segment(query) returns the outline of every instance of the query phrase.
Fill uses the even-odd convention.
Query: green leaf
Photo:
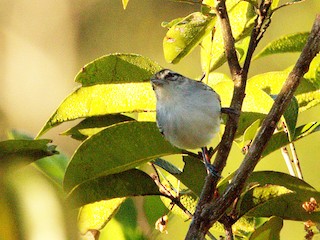
[[[67,200],[72,206],[76,208],[84,205],[90,203],[102,200],[107,200],[115,198],[130,197],[134,196],[155,195],[160,195],[159,189],[151,177],[146,173],[136,169],[132,169],[118,173],[105,176],[101,176],[91,180],[85,182],[77,186],[68,196]]]
[[[275,133],[271,138],[267,145],[266,149],[262,152],[262,157],[268,156],[267,155],[274,151],[279,149],[284,146],[285,146],[290,143],[287,136],[287,133],[286,133],[282,131],[281,132]],[[310,122],[310,123],[300,126],[295,130],[295,135],[293,141],[293,142],[298,140],[309,135],[318,131],[320,131],[320,123],[318,122]]]
[[[65,171],[69,160],[67,156],[60,152],[61,153],[57,153],[51,156],[46,157],[38,160],[34,163],[37,167],[43,173],[51,180],[56,183],[60,187],[62,187],[62,184]],[[13,130],[8,133],[8,137],[11,139],[20,140],[33,140],[32,136],[27,135],[16,130]]]
[[[212,30],[216,20],[216,18],[211,16],[206,16],[199,12],[194,12],[186,17],[179,21],[174,23],[166,26],[171,26],[166,35],[163,41],[164,56],[167,62],[172,63],[178,63],[181,59],[187,55],[200,43],[204,36],[208,34]]]
[[[97,133],[107,127],[121,122],[133,121],[134,119],[124,115],[120,114],[112,114],[108,115],[98,116],[93,117],[89,117],[81,121],[80,123],[73,127],[63,133],[65,135],[71,135],[72,138],[83,141],[84,140],[88,137],[93,135]]]
[[[129,54],[117,53],[103,56],[91,62],[84,66],[76,76],[75,81],[82,84],[82,86],[87,86],[99,84],[118,84],[138,82],[148,82],[153,74],[162,69],[157,63],[153,61],[146,57],[140,55],[134,54]]]
[[[145,215],[150,227],[154,228],[155,226],[156,221],[167,211],[167,209],[164,205],[159,196],[145,196],[143,200],[143,211]]]
[[[12,164],[22,163],[24,165],[35,161],[48,156],[51,156],[58,153],[55,149],[57,147],[53,145],[47,145],[52,141],[47,139],[43,139],[39,140],[8,140],[0,142],[0,167],[7,167]]]
[[[117,173],[134,168],[144,163],[162,156],[181,153],[181,150],[174,147],[163,138],[154,122],[127,122],[112,126],[103,130],[89,138],[81,144],[73,156],[66,170],[64,182],[64,189],[68,192],[78,185],[86,181],[99,177]]]
[[[271,42],[257,54],[254,58],[255,59],[256,59],[270,55],[275,54],[283,53],[296,52],[301,52],[306,43],[308,37],[310,33],[308,32],[304,32],[302,33],[298,33],[290,34],[282,36],[278,39],[275,40]]]
[[[270,95],[275,95],[279,93],[289,73],[286,71],[280,71],[278,72],[270,72],[257,75],[253,77],[248,80],[248,85],[253,85],[261,89]],[[320,92],[318,91],[319,87],[310,79],[302,78],[300,84],[295,92],[295,96],[298,102],[299,106],[299,112],[304,111],[320,103]],[[312,71],[311,67],[309,71]]]
[[[179,180],[198,197],[200,196],[205,178],[207,174],[206,171],[205,167],[201,160],[192,156],[183,156],[183,160],[185,164],[182,172],[179,169],[169,162],[162,159],[157,159],[154,163],[158,166],[162,168]]]
[[[268,171],[262,172],[254,172],[249,178],[247,182],[247,188],[253,185],[258,185],[266,188],[270,185],[275,186],[275,185],[284,187],[283,195],[277,193],[276,197],[267,198],[267,201],[261,202],[261,199],[264,193],[252,197],[251,204],[248,198],[250,194],[248,195],[245,194],[241,202],[242,206],[239,207],[241,214],[246,214],[247,216],[264,217],[277,216],[287,220],[305,221],[310,220],[317,222],[320,220],[320,212],[309,213],[304,210],[301,205],[312,197],[316,199],[320,199],[320,192],[317,191],[311,186],[302,180],[284,173]],[[285,194],[286,191],[293,191],[289,194]],[[272,188],[271,195],[275,192]],[[268,197],[268,192],[264,195]],[[253,204],[255,200],[257,204]]]
[[[150,83],[127,83],[125,84],[102,84],[79,88],[65,99],[47,122],[38,135],[38,138],[40,136],[50,129],[64,122],[76,119],[109,114],[125,113],[148,111],[155,111],[155,96]]]
[[[250,35],[253,27],[255,14],[252,5],[248,2],[236,0],[226,1],[229,15],[230,23],[232,28],[232,32],[236,42],[241,40]],[[208,64],[210,64],[210,72],[216,69],[226,62],[224,51],[224,46],[221,26],[218,20],[215,28],[216,30],[213,37],[210,33],[205,37],[201,43],[201,60],[202,68],[204,71],[208,68]],[[209,56],[209,61],[207,60]]]
[[[288,137],[290,142],[292,142],[295,136],[296,125],[298,117],[298,113],[299,109],[297,98],[293,97],[289,105],[285,111],[283,115],[283,116],[288,133]]]
[[[88,204],[82,207],[79,212],[78,219],[78,224],[79,230],[82,235],[86,234],[88,231],[93,230],[101,230],[106,225],[116,212],[119,208],[122,203],[125,199],[126,198],[113,198],[115,199],[106,200]]]
[[[275,216],[268,218],[268,221],[264,222],[262,225],[255,229],[255,230],[250,236],[249,240],[262,240],[269,239],[276,240],[280,240],[280,232],[283,226],[283,219],[278,217],[273,217]]]
[[[268,202],[284,195],[293,193],[294,192],[290,190],[285,187],[277,185],[271,184],[267,184],[262,186],[260,185],[256,185],[249,190],[247,191],[241,196],[240,201],[238,205],[240,212],[239,211],[240,216],[245,214],[250,211],[254,211],[254,209],[261,207]]]
[[[242,134],[243,134],[246,129],[254,122],[258,119],[263,119],[270,109],[274,101],[270,96],[263,91],[252,84],[248,84],[246,90],[246,97],[245,97],[239,121],[239,126],[237,132],[237,137]],[[232,96],[233,86],[233,81],[223,81],[213,86],[212,86],[216,92],[220,95],[221,99],[222,106],[230,106]]]
[[[243,149],[249,142],[253,140],[260,125],[261,120],[259,119],[255,121],[245,130],[245,131],[241,138],[240,139],[236,139],[235,141],[240,149]]]
[[[155,165],[160,167],[165,170],[169,173],[173,175],[177,174],[181,174],[181,172],[176,166],[172,164],[168,161],[165,160],[161,158],[158,158],[152,162],[155,164]]]
[[[195,195],[199,197],[201,193],[204,182],[207,175],[206,169],[204,165],[200,160],[200,159],[192,157],[193,156],[183,156],[183,160],[185,164],[183,170],[181,174],[173,175],[177,178],[187,187],[191,190],[192,190]]]
[[[125,10],[129,1],[130,0],[122,0],[123,9]]]

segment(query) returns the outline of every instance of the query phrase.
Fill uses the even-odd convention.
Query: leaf
[[[194,213],[198,199],[195,195],[191,193],[192,194],[184,194],[179,197],[179,199],[182,205],[192,214]],[[162,196],[160,196],[160,198],[165,206],[173,213],[179,216],[185,220],[189,220],[190,219],[186,212],[176,205],[172,206],[172,202],[169,198]]]
[[[255,230],[250,236],[249,240],[262,240],[269,239],[276,240],[280,240],[280,232],[283,226],[283,219],[278,217],[273,217],[275,216],[268,218],[268,221],[264,222],[262,225],[255,229]]]
[[[259,119],[255,121],[254,121],[245,131],[241,138],[240,139],[236,139],[235,141],[240,149],[243,149],[248,143],[249,142],[253,140],[260,125],[261,120]]]
[[[115,125],[105,129],[94,135],[83,142],[76,151],[71,160],[66,170],[64,182],[64,189],[68,192],[78,185],[86,181],[99,177],[117,173],[131,169],[149,161],[162,156],[181,153],[181,150],[174,147],[161,136],[155,122],[127,122]]]
[[[199,159],[189,156],[183,156],[183,160],[185,164],[183,170],[183,172],[174,176],[177,178],[186,186],[191,190],[192,190],[195,195],[199,197],[201,193],[204,182],[207,175],[205,166],[204,165]]]
[[[296,125],[298,117],[298,114],[299,108],[297,99],[294,96],[291,100],[289,105],[285,111],[283,115],[284,120],[286,125],[286,128],[288,132],[288,137],[290,142],[292,142],[295,136]]]
[[[128,4],[129,0],[122,0],[123,9],[125,10]]]
[[[288,71],[281,71],[277,72],[270,72],[262,74],[257,75],[253,77],[248,80],[248,85],[253,85],[261,89],[270,95],[275,95],[279,93],[288,75]],[[320,103],[320,94],[318,90],[318,86],[309,79],[302,78],[300,84],[295,92],[295,96],[298,102],[299,106],[299,112],[304,111]],[[311,67],[310,70],[311,72]]]
[[[105,115],[107,114],[128,113],[134,112],[151,111],[155,111],[155,96],[152,90],[150,83],[128,83],[124,84],[103,84],[79,88],[65,99],[43,127],[38,135],[38,138],[40,136],[50,129],[64,122],[82,118]]]
[[[231,1],[226,1],[230,22],[232,29],[233,37],[235,38],[235,42],[238,42],[251,34],[251,31],[253,27],[255,14],[252,5],[248,2],[236,0],[229,0]],[[213,37],[211,33],[205,37],[201,43],[201,61],[203,72],[208,68],[208,64],[210,64],[210,71],[215,70],[226,62],[224,51],[224,46],[221,26],[218,20],[215,26],[216,30]],[[207,60],[209,56],[209,61]]]
[[[77,208],[86,204],[91,203],[98,201],[111,199],[136,196],[153,195],[160,195],[159,189],[153,180],[149,175],[142,171],[135,169],[131,169],[119,173],[98,177],[88,181],[84,182],[76,187],[69,194],[67,198],[67,202],[71,204],[73,207]]]
[[[89,230],[99,230],[103,229],[119,208],[121,204],[125,199],[126,198],[113,198],[115,199],[105,200],[85,205],[80,209],[78,217],[78,226],[79,230],[82,235],[86,234]]]
[[[170,175],[168,175],[165,180],[162,181],[162,183],[170,192],[173,196],[178,196],[179,194],[179,200],[184,207],[192,214],[194,213],[196,205],[198,199],[196,195],[190,191],[186,191],[185,186],[178,181],[174,176]],[[183,210],[178,206],[176,204],[172,205],[172,200],[169,198],[165,196],[160,196],[160,198],[164,205],[173,213],[178,215],[184,219],[187,220],[189,219],[189,215]]]
[[[282,36],[278,39],[275,40],[271,42],[257,54],[254,58],[254,60],[263,57],[274,54],[284,53],[295,52],[301,52],[306,43],[307,40],[310,33],[311,32],[304,32],[302,33],[298,33],[290,34]]]
[[[120,114],[109,114],[111,115],[107,115],[99,116],[89,117],[81,121],[80,123],[73,127],[63,133],[65,135],[71,135],[72,138],[83,141],[84,140],[88,137],[93,135],[97,133],[107,127],[117,123],[129,121],[133,121],[134,119],[124,115]]]
[[[294,192],[290,190],[285,187],[277,185],[271,184],[267,184],[265,185],[257,185],[253,187],[242,195],[239,202],[238,207],[240,210],[239,215],[240,213],[240,216],[245,214],[249,212],[249,211],[253,211],[257,208],[264,206],[262,205],[273,200],[277,201],[278,200],[274,198],[278,198],[284,195],[293,193]]]
[[[67,165],[69,159],[64,154],[60,152],[61,153],[57,153],[51,156],[46,157],[38,160],[34,163],[40,171],[46,175],[49,179],[58,184],[59,187],[62,187],[62,183],[64,175]],[[33,140],[32,136],[27,135],[16,130],[13,130],[8,133],[8,137],[11,139],[20,140]]]
[[[276,185],[292,191],[293,193],[281,195],[277,197],[269,199],[261,204],[258,199],[259,194],[251,200],[258,200],[258,204],[253,204],[249,207],[251,201],[247,199],[248,195],[243,196],[247,198],[242,199],[241,203],[246,205],[239,206],[241,214],[246,214],[247,216],[264,217],[277,216],[287,220],[305,221],[309,219],[317,223],[320,219],[320,212],[314,212],[311,214],[305,211],[302,207],[302,203],[307,202],[312,196],[316,199],[320,199],[320,193],[318,192],[311,186],[302,180],[284,173],[268,171],[261,172],[254,172],[247,182],[247,189],[251,184],[268,187],[270,184],[274,186]],[[282,192],[285,193],[286,189]]]
[[[162,69],[160,65],[146,57],[140,55],[134,54],[115,53],[103,56],[91,62],[84,66],[76,76],[75,81],[82,84],[82,86],[89,86],[99,84],[116,84],[145,82],[149,82],[152,75]]]
[[[262,154],[262,158],[266,156],[272,152],[279,149],[284,146],[288,145],[290,143],[287,136],[287,133],[286,133],[282,131],[281,132],[275,133],[271,138]],[[318,122],[310,122],[310,123],[303,125],[302,125],[297,128],[296,128],[294,137],[293,142],[307,136],[320,130],[320,123]]]
[[[200,161],[200,159],[190,156],[183,156],[183,160],[185,164],[182,172],[179,169],[169,162],[162,159],[157,159],[154,163],[158,166],[162,168],[179,180],[198,197],[200,196],[205,178],[207,174],[206,171],[204,164]]]
[[[179,21],[174,23],[166,26],[171,26],[166,35],[163,41],[164,56],[167,62],[172,63],[178,63],[181,59],[187,55],[200,43],[204,36],[208,34],[212,30],[216,20],[216,18],[211,16],[206,16],[199,12],[194,12],[186,17]]]
[[[181,174],[181,172],[176,166],[172,164],[168,161],[165,160],[161,158],[158,158],[153,161],[153,162],[155,165],[160,167],[165,170],[169,173],[173,175],[177,174]]]
[[[237,132],[237,137],[243,133],[250,125],[258,119],[263,119],[269,111],[274,101],[270,96],[263,91],[252,84],[248,84],[246,90],[246,97],[245,97],[239,121],[239,126]],[[232,98],[233,82],[229,81],[224,81],[212,86],[214,90],[220,95],[221,99],[222,106],[230,106],[231,98]]]
[[[1,158],[0,165],[2,167],[7,167],[14,163],[18,163],[27,164],[48,156],[51,156],[58,153],[55,149],[57,147],[53,145],[47,145],[52,141],[47,139],[43,139],[39,140],[8,140],[0,142],[0,160]]]

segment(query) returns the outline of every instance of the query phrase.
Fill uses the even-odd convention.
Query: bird
[[[151,84],[156,96],[156,120],[159,130],[167,141],[169,141],[172,145],[181,149],[201,149],[204,162],[209,172],[216,176],[219,176],[210,162],[207,146],[220,130],[221,116],[222,110],[220,96],[209,86],[200,81],[191,79],[169,69],[163,69],[151,76]]]

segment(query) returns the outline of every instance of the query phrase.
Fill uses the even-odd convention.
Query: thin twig
[[[286,146],[285,146],[281,148],[281,152],[287,166],[289,173],[291,176],[295,176],[295,174],[294,170],[292,166],[292,162],[291,160]]]
[[[294,143],[292,141],[289,145],[291,152],[293,160],[293,164],[294,164],[296,170],[297,176],[299,179],[303,179],[302,169],[301,168],[299,160],[297,154]]]

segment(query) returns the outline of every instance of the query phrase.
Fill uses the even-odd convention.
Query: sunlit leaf
[[[130,0],[122,0],[123,9],[125,10],[129,1]]]
[[[81,144],[73,156],[66,170],[64,182],[64,189],[68,192],[78,185],[86,181],[99,177],[117,173],[134,168],[144,163],[162,156],[181,153],[181,150],[174,147],[163,138],[154,122],[127,122],[112,126],[103,130],[89,138]]]
[[[286,132],[280,131],[282,132],[275,133],[271,138],[262,154],[262,158],[266,156],[272,152],[290,143]],[[313,133],[319,132],[320,128],[320,123],[318,122],[312,122],[298,127],[295,131],[295,135],[293,141],[296,141]]]
[[[38,135],[38,137],[53,127],[67,121],[83,118],[111,114],[148,111],[155,111],[155,96],[152,90],[150,83],[127,83],[125,84],[102,84],[79,88],[65,99],[47,122]]]
[[[282,218],[273,216],[256,229],[255,230],[250,236],[249,240],[262,240],[269,239],[276,240],[280,240],[280,232],[283,226],[283,220]]]
[[[250,35],[251,31],[253,27],[255,14],[252,5],[248,2],[236,0],[226,1],[230,21],[232,29],[232,32],[236,42],[241,40]],[[226,62],[224,51],[224,45],[221,26],[218,20],[215,27],[216,30],[213,37],[211,33],[205,37],[201,43],[201,61],[203,72],[208,68],[208,65],[210,61],[210,70],[212,71],[219,67]],[[208,61],[208,55],[210,60]]]
[[[308,32],[305,32],[301,33],[296,33],[283,36],[271,42],[263,49],[256,55],[254,59],[256,59],[270,55],[275,54],[293,52],[301,52],[306,43],[308,37],[310,33]]]
[[[55,150],[56,146],[48,144],[52,141],[44,138],[40,140],[8,140],[0,142],[0,167],[6,167],[12,164],[22,163],[23,164],[27,164],[35,161],[45,157],[47,157],[59,153]]]
[[[291,190],[286,188],[286,187],[269,183],[269,184],[264,185],[260,185],[260,184],[253,187],[242,195],[239,202],[238,207],[240,211],[240,215],[246,214],[247,212],[252,211],[257,208],[260,207],[268,202],[274,200],[275,202],[277,197],[278,198],[284,195],[290,194],[293,193]],[[272,206],[276,208],[276,205]]]
[[[254,121],[245,131],[241,138],[237,140],[236,141],[236,142],[240,149],[244,148],[249,142],[253,140],[260,125],[261,120],[259,119],[255,121]]]
[[[155,62],[146,57],[140,55],[134,54],[129,54],[117,53],[103,56],[91,62],[84,66],[76,76],[75,81],[80,83],[84,86],[88,86],[98,84],[117,84],[139,82],[144,82],[149,81],[151,76],[162,68]]]
[[[257,182],[262,186],[272,184],[282,186],[292,191],[292,193],[278,197],[266,202],[258,207],[253,208],[245,214],[252,216],[266,217],[273,216],[277,216],[287,220],[305,221],[310,219],[311,220],[317,222],[320,220],[320,212],[314,212],[311,214],[306,211],[302,208],[302,203],[307,202],[312,196],[316,199],[320,199],[320,193],[311,186],[302,180],[296,178],[284,173],[269,171],[271,172],[258,172],[253,175],[248,182],[248,183],[252,182],[256,183]]]
[[[257,75],[253,77],[248,80],[248,84],[253,85],[261,89],[270,95],[277,95],[280,91],[284,83],[287,78],[289,73],[286,71],[280,71],[278,72],[270,72]],[[300,84],[295,92],[295,96],[298,102],[299,106],[299,112],[304,111],[320,103],[320,94],[318,86],[310,79],[302,78]]]
[[[166,26],[171,26],[166,35],[163,41],[164,56],[167,62],[172,63],[178,63],[182,58],[188,54],[200,43],[204,36],[208,34],[212,30],[215,23],[215,17],[206,16],[199,12],[195,12],[186,17],[179,21],[174,23]]]
[[[264,217],[277,216],[287,220],[305,221],[309,219],[315,222],[320,221],[320,212],[309,213],[302,208],[302,203],[309,201],[311,197],[315,198],[316,200],[320,199],[320,193],[307,183],[297,178],[287,174],[279,172],[267,171],[263,171],[261,172],[253,172],[247,181],[244,189],[248,194],[247,196],[245,192],[243,196],[247,199],[240,199],[241,205],[239,207],[240,215],[259,217]],[[261,196],[258,194],[250,199],[251,189],[253,189],[257,186],[268,189],[268,185],[271,185],[272,193],[270,199],[267,194],[271,193],[262,189],[262,196]],[[282,186],[284,191],[279,191],[285,194],[277,194],[273,195],[273,191],[272,186]],[[219,185],[219,190],[225,189],[229,181],[233,177],[231,176],[227,178]],[[291,191],[291,193],[286,194],[286,191]],[[267,199],[267,201],[260,201],[264,199]],[[263,196],[267,196],[267,198],[261,197]]]
[[[270,96],[263,91],[252,84],[248,84],[246,91],[246,97],[245,97],[239,121],[239,126],[237,131],[237,135],[241,134],[254,122],[259,119],[263,119],[270,109],[274,101]],[[230,106],[232,96],[233,86],[233,81],[223,81],[213,86],[214,90],[220,95],[221,99],[222,106]]]
[[[182,205],[192,214],[194,213],[198,197],[193,193],[189,191],[188,193],[185,193],[186,189],[186,187],[174,177],[172,175],[168,175],[165,180],[162,181],[162,183],[170,192],[173,196],[180,196],[179,199]],[[186,220],[190,219],[190,215],[189,215],[182,209],[178,206],[176,205],[172,205],[172,201],[171,199],[164,196],[160,196],[161,200],[164,204],[172,213],[176,214]]]
[[[150,176],[144,172],[136,169],[131,169],[118,173],[105,176],[101,176],[85,182],[79,185],[68,195],[67,202],[71,203],[73,207],[77,208],[86,204],[98,201],[111,199],[116,198],[150,195],[160,195],[159,189],[158,187]]]
[[[101,230],[109,221],[118,209],[123,201],[126,199],[124,198],[115,198],[113,199],[100,201],[85,205],[79,211],[78,220],[78,224],[79,230],[81,234],[85,234],[90,230]]]
[[[124,115],[120,114],[109,114],[111,115],[107,115],[99,116],[89,117],[81,121],[80,123],[73,127],[63,133],[65,135],[71,135],[72,138],[79,140],[85,140],[86,138],[95,134],[107,127],[117,123],[129,121],[133,121],[134,119]]]
[[[278,7],[279,1],[281,0],[273,0],[271,6],[271,10],[272,10]]]

